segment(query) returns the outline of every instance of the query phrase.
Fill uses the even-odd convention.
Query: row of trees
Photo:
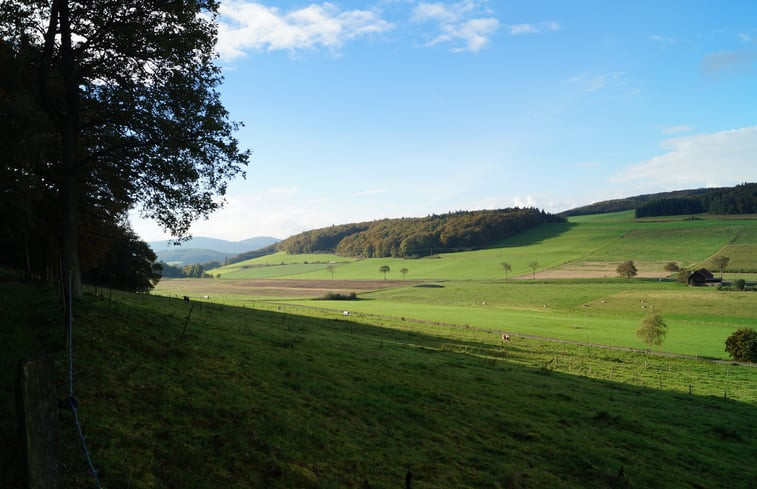
[[[757,183],[745,183],[732,188],[718,189],[713,189],[701,194],[697,194],[684,197],[657,198],[636,207],[635,214],[636,218],[645,217],[671,215],[694,214],[708,212],[712,214],[747,214],[757,212]]]
[[[498,210],[468,211],[451,212],[443,215],[433,215],[422,218],[385,219],[371,222],[357,223],[314,230],[290,237],[278,243],[275,248],[292,254],[330,252],[346,256],[373,257],[417,257],[431,255],[435,253],[475,249],[490,246],[501,240],[535,226],[549,222],[564,222],[563,218],[532,208],[510,208]]]
[[[0,243],[4,264],[42,275],[56,274],[71,277],[73,295],[80,297],[82,274],[104,280],[116,267],[106,263],[117,251],[150,259],[134,242],[135,236],[126,223],[127,212],[135,207],[175,236],[186,236],[191,222],[219,208],[228,181],[242,173],[250,154],[240,149],[233,135],[238,125],[230,120],[217,91],[222,77],[213,51],[217,34],[215,19],[217,1],[164,2],[155,0],[93,1],[86,2],[5,0],[0,3],[0,175]]]

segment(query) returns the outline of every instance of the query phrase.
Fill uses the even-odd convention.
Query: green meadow
[[[710,266],[713,256],[727,255],[733,265],[724,275],[725,279],[757,279],[757,219],[752,216],[725,217],[704,215],[692,217],[634,219],[631,211],[615,213],[575,217],[564,223],[542,225],[483,250],[435,255],[417,259],[357,259],[324,254],[288,255],[282,252],[211,271],[221,278],[196,282],[164,281],[155,292],[168,295],[212,296],[211,301],[258,307],[274,302],[280,307],[301,306],[306,313],[316,307],[330,310],[334,315],[346,310],[369,317],[387,316],[449,324],[523,336],[533,336],[618,347],[645,348],[635,334],[642,318],[651,311],[661,314],[670,328],[665,342],[654,351],[726,359],[724,340],[740,326],[757,327],[757,293],[686,287],[672,279],[663,267],[672,260],[684,267]],[[322,298],[330,288],[346,293],[353,285],[360,301],[312,301],[319,296],[313,290],[261,288],[260,283],[244,288],[245,280],[283,279],[317,284]],[[640,276],[627,281],[616,276],[615,267],[624,260],[634,260]],[[387,288],[376,285],[376,290],[356,289],[365,281],[382,281],[385,275],[378,269],[389,265]],[[502,261],[512,265],[506,279]],[[539,262],[535,270],[528,265],[534,261]]]
[[[256,309],[172,298],[89,290],[83,302],[75,305],[74,378],[81,422],[103,487],[123,488],[386,488],[407,487],[408,477],[413,488],[591,488],[752,487],[755,474],[752,462],[757,456],[757,369],[680,357],[665,357],[519,337],[504,345],[485,330],[388,317],[337,316],[321,308],[298,314],[304,306],[263,303]],[[67,392],[67,359],[60,334],[62,313],[54,290],[5,278],[0,284],[3,294],[17,304],[34,302],[35,307],[1,317],[4,340],[0,345],[3,390],[12,391],[12,356],[46,351],[56,357],[61,397]],[[68,410],[60,411],[63,487],[93,487]],[[0,407],[0,487],[19,487],[19,464],[11,395]]]

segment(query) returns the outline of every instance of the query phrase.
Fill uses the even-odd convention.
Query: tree
[[[734,332],[726,341],[725,351],[729,353],[734,360],[747,362],[753,362],[757,361],[757,332],[751,328],[743,327]]]
[[[716,268],[720,271],[720,276],[722,282],[723,275],[723,272],[727,266],[729,262],[729,257],[722,255],[716,257],[713,261],[714,264]]]
[[[532,268],[532,279],[535,279],[535,272],[539,265],[537,261],[532,261],[529,263],[529,267]]]
[[[384,278],[386,281],[386,275],[389,271],[390,273],[390,267],[387,265],[381,265],[383,266],[379,267],[379,272],[384,274]]]
[[[217,34],[214,18],[219,4],[212,0],[177,2],[141,0],[75,2],[67,0],[37,2],[6,0],[0,4],[0,37],[17,51],[28,50],[37,53],[36,60],[39,102],[57,138],[57,156],[49,159],[49,199],[56,200],[62,214],[59,222],[63,268],[72,278],[72,295],[81,297],[80,230],[83,218],[94,207],[105,209],[112,218],[122,217],[136,206],[144,217],[152,218],[176,238],[186,237],[191,223],[221,207],[227,182],[242,172],[250,153],[240,150],[233,134],[239,125],[230,121],[217,90],[221,80],[220,69],[215,63],[214,47]]]
[[[332,280],[333,280],[334,270],[334,265],[329,264],[326,268],[327,271],[330,272]]]
[[[637,270],[632,260],[627,260],[617,266],[616,270],[619,275],[625,277],[627,281],[632,277],[637,276]]]
[[[406,275],[409,271],[408,268],[403,268],[399,270],[401,271],[399,272],[403,275],[403,279],[407,278],[406,277]]]
[[[744,291],[746,287],[746,281],[743,279],[738,279],[734,281],[734,285],[736,289],[740,291]]]
[[[501,264],[505,272],[505,277],[506,281],[507,279],[508,272],[512,270],[512,269],[511,265],[507,262],[502,262]]]
[[[651,351],[652,345],[661,345],[667,333],[667,326],[660,314],[651,312],[642,320],[640,328],[635,332],[639,338],[643,340],[648,347],[648,352]]]
[[[679,266],[678,266],[677,262],[670,261],[665,264],[664,269],[664,270],[672,273],[681,271]]]

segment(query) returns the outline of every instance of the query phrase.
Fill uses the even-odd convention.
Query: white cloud
[[[385,32],[393,28],[392,24],[382,19],[377,12],[369,10],[355,10],[343,11],[331,3],[314,4],[295,10],[284,12],[276,7],[269,7],[259,3],[235,0],[221,2],[219,10],[219,35],[217,49],[223,59],[231,60],[243,57],[250,51],[263,51],[313,49],[319,47],[335,49],[341,46],[347,41],[360,37]]]
[[[452,52],[477,52],[484,48],[488,43],[491,37],[499,29],[499,21],[491,15],[490,10],[481,8],[481,2],[470,0],[467,0],[451,4],[422,2],[416,6],[411,17],[411,21],[418,23],[434,22],[439,24],[439,29],[443,32],[426,43],[428,47],[440,44],[450,44]]]
[[[510,35],[515,35],[534,34],[548,32],[554,32],[560,30],[560,24],[553,21],[549,21],[536,24],[529,23],[510,25],[508,28]]]
[[[664,187],[668,189],[675,187],[727,186],[749,181],[757,181],[757,126],[706,134],[675,138],[663,141],[662,146],[667,152],[643,162],[632,165],[611,179],[613,183],[638,182],[654,187]]]
[[[744,33],[738,33],[737,35],[738,39],[742,42],[747,43],[751,41],[751,35]]]

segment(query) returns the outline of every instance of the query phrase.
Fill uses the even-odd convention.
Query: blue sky
[[[246,124],[237,135],[241,145],[254,151],[246,178],[230,183],[225,208],[193,226],[193,235],[238,240],[263,234],[283,238],[302,231],[336,224],[392,217],[413,217],[450,211],[533,206],[555,212],[602,200],[654,192],[757,181],[757,1],[727,1],[496,1],[472,0],[429,2],[411,0],[339,1],[330,2],[234,0],[221,2],[218,52],[225,79],[220,93],[232,119]],[[147,241],[165,238],[155,224],[133,218],[133,229]]]

